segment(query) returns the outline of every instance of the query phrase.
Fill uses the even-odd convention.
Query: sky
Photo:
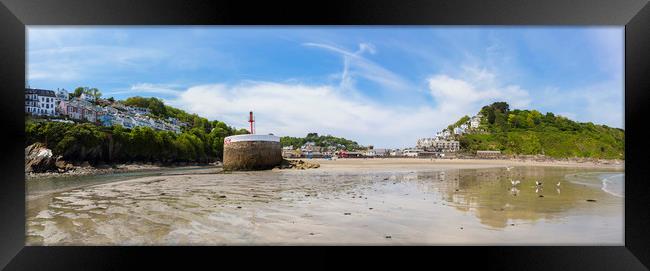
[[[238,128],[248,128],[248,111],[254,111],[256,118],[256,133],[284,136],[303,136],[311,132],[344,137],[365,145],[389,148],[413,147],[418,138],[429,137],[465,115],[473,116],[483,106],[496,101],[507,101],[512,109],[536,109],[543,113],[552,112],[579,121],[624,128],[623,27],[424,27],[224,27],[220,26],[166,27],[62,27],[28,26],[27,31],[27,85],[34,88],[71,90],[80,86],[96,87],[107,97],[122,99],[133,96],[161,98],[168,104],[213,120],[220,120]]]

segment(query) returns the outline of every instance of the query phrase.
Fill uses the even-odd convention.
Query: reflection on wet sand
[[[584,185],[576,184],[566,181],[564,177],[572,171],[566,170],[553,170],[538,168],[518,168],[511,172],[504,171],[497,169],[480,169],[458,170],[451,173],[455,181],[447,182],[455,185],[455,189],[446,189],[442,192],[443,198],[459,210],[474,213],[481,223],[494,228],[502,228],[513,225],[513,221],[533,222],[542,219],[548,220],[561,219],[571,209],[587,207],[588,199],[595,200],[601,202],[601,206],[616,207],[613,211],[620,211],[620,206],[622,199],[610,196],[597,189],[586,189]],[[538,186],[535,182],[540,182],[543,184]],[[517,185],[512,184],[519,181]]]
[[[584,169],[529,167],[517,167],[510,170],[503,168],[383,171],[379,170],[335,171],[318,170],[300,171],[282,170],[220,174],[180,174],[140,177],[130,180],[77,188],[32,199],[27,202],[27,245],[102,245],[251,244],[393,244],[397,243],[436,244],[479,244],[490,243],[513,244],[540,243],[622,243],[622,198],[610,195],[594,186],[567,181],[564,176],[589,171]],[[513,180],[520,180],[519,184],[513,186]],[[535,186],[536,181],[542,182],[542,186]]]

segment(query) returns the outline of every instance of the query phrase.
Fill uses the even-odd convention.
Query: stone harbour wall
[[[279,142],[271,141],[244,141],[230,142],[226,141],[224,145],[224,149],[223,166],[224,170],[257,170],[270,169],[281,164],[282,161],[281,146]]]

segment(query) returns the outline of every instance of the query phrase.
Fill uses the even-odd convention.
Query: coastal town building
[[[444,157],[444,154],[440,153],[442,152],[433,151],[429,151],[423,150],[418,153],[417,157],[422,158],[429,158]]]
[[[96,107],[90,103],[83,100],[72,100],[70,101],[61,101],[58,108],[61,115],[66,116],[74,120],[93,122],[93,123],[97,121],[97,116]]]
[[[81,100],[92,103],[95,102],[95,97],[92,95],[84,93],[82,93],[79,98]]]
[[[379,157],[383,157],[388,155],[388,150],[383,148],[376,148],[375,150],[374,148],[375,156]]]
[[[434,142],[434,148],[440,150],[438,151],[447,152],[455,152],[459,150],[460,148],[460,144],[458,141],[452,140],[439,140]]]
[[[138,115],[146,115],[150,113],[150,111],[148,108],[136,107],[126,107],[127,111],[130,113]]]
[[[315,151],[317,147],[315,143],[316,142],[307,142],[299,149],[304,152],[308,152]]]
[[[443,152],[457,152],[460,148],[460,143],[455,140],[442,140],[436,137],[437,138],[424,138],[418,139],[416,146],[419,149]]]
[[[364,157],[364,156],[363,152],[355,151],[348,151],[342,150],[337,153],[338,156],[342,158],[360,158]]]
[[[450,131],[446,129],[440,132],[436,133],[436,137],[442,139],[448,139],[451,135],[451,131]]]
[[[477,128],[479,127],[482,116],[481,114],[478,114],[474,116],[470,119],[470,127],[473,128]]]
[[[406,149],[402,152],[403,156],[410,157],[417,157],[422,150],[418,149]]]
[[[55,107],[58,107],[60,102],[69,100],[69,93],[64,89],[57,89],[57,91],[55,93],[56,96],[55,101]]]
[[[416,147],[422,149],[424,148],[433,146],[433,142],[436,140],[439,140],[436,138],[421,138],[417,140]]]
[[[55,109],[56,99],[56,95],[54,91],[50,90],[39,89],[25,88],[25,112],[33,115],[48,116],[54,116],[57,114]]]
[[[147,127],[158,130],[172,131],[176,133],[181,133],[181,127],[188,126],[188,124],[171,117],[166,120],[149,117],[150,110],[146,108],[126,106],[118,102],[112,102],[100,99],[96,101],[94,96],[83,93],[80,97],[69,99],[69,94],[65,89],[49,90],[25,88],[25,112],[33,115],[57,117],[77,121],[84,121],[108,127],[118,125],[128,129],[139,127]]]
[[[389,152],[389,154],[390,156],[399,157],[403,155],[402,151],[399,149],[394,149]]]

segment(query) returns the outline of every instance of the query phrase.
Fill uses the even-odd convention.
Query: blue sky
[[[512,107],[558,113],[572,119],[623,128],[623,27],[270,27],[28,27],[27,84],[37,88],[71,90],[79,86],[98,87],[106,97],[155,96],[172,105],[208,118],[221,120],[240,128],[246,127],[247,112],[252,109],[256,114],[258,132],[302,137],[309,132],[342,136],[379,147],[412,147],[418,137],[429,137],[464,115],[473,115],[484,105],[494,101],[507,101]]]

